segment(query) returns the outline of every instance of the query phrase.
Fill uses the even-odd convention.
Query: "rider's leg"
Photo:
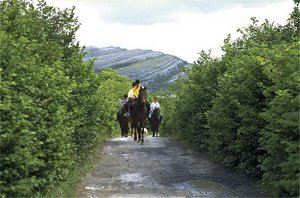
[[[129,100],[126,102],[125,107],[125,112],[127,112],[123,115],[127,117],[130,116],[130,111],[131,109],[130,110],[131,106],[132,101],[130,97]]]

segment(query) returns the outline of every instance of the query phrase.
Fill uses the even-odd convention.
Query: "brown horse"
[[[160,114],[160,110],[159,108],[155,108],[153,111],[150,122],[151,126],[151,130],[153,133],[153,137],[156,137],[154,136],[158,137],[158,131],[161,119]]]
[[[117,121],[118,119],[121,131],[121,137],[128,137],[129,125],[129,119],[125,116],[124,115],[125,110],[123,106],[118,112],[117,117]]]
[[[146,90],[141,90],[139,94],[138,98],[134,103],[132,107],[132,116],[131,114],[132,120],[132,124],[137,128],[138,136],[138,142],[142,141],[141,142],[141,144],[144,144],[144,130],[148,112],[147,104],[146,97],[147,99],[147,94]]]

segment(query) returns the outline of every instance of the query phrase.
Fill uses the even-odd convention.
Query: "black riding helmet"
[[[137,78],[137,81],[136,79],[134,83],[136,84],[140,84],[140,82]]]

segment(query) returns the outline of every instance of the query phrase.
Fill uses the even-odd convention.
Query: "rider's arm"
[[[128,98],[133,98],[134,97],[133,90],[134,89],[130,89],[128,93]]]

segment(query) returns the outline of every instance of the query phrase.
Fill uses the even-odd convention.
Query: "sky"
[[[250,18],[255,17],[261,22],[267,19],[278,24],[285,24],[294,5],[293,0],[63,0],[47,0],[48,4],[62,9],[75,6],[75,13],[81,25],[76,35],[76,38],[82,46],[94,46],[99,47],[116,46],[128,49],[149,49],[177,56],[189,62],[196,61],[201,50],[211,50],[213,56],[221,56],[222,52],[221,47],[225,38],[230,33],[234,39],[238,36],[236,29],[248,26],[251,22]]]

